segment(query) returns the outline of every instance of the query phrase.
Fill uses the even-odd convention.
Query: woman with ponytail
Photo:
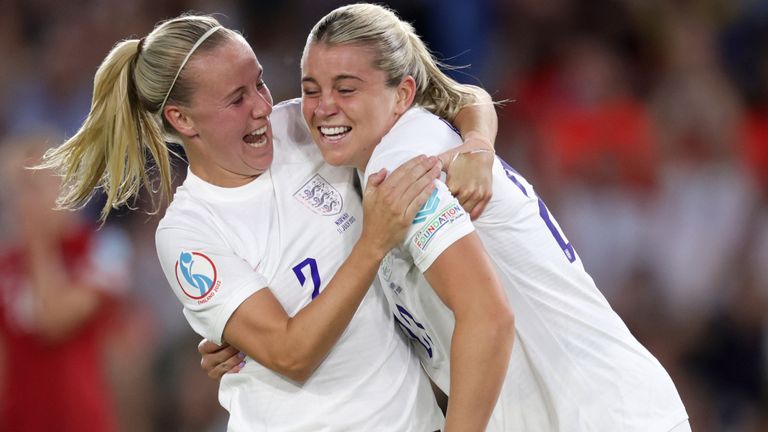
[[[493,163],[493,197],[483,213],[473,221],[441,181],[425,207],[419,213],[399,246],[385,256],[378,278],[398,324],[411,341],[431,379],[449,396],[445,431],[626,431],[645,432],[690,431],[686,411],[667,372],[630,332],[597,289],[574,250],[531,185],[511,167],[487,150],[471,153]],[[418,153],[436,155],[459,147],[462,138],[440,117],[450,118],[472,98],[470,89],[448,78],[410,26],[386,8],[366,3],[338,8],[319,21],[309,34],[302,60],[303,113],[314,140],[329,163],[357,167],[366,177],[382,169],[393,170]]]
[[[117,43],[96,73],[91,112],[76,135],[47,153],[41,166],[56,169],[64,178],[58,205],[71,209],[82,206],[100,189],[107,198],[101,213],[102,222],[113,208],[131,204],[141,189],[161,192],[153,210],[160,211],[172,193],[169,141],[182,145],[189,164],[185,182],[177,188],[156,233],[157,254],[172,290],[183,305],[183,313],[195,331],[214,342],[231,344],[243,353],[240,373],[222,378],[219,401],[230,413],[229,430],[363,430],[433,431],[440,428],[443,422],[427,380],[406,344],[396,333],[381,290],[368,290],[385,253],[398,242],[429,195],[441,166],[435,157],[418,156],[388,175],[383,171],[370,177],[360,202],[354,170],[327,165],[312,143],[296,99],[273,107],[260,63],[243,37],[208,16],[186,15],[160,23],[147,37]],[[456,121],[475,133],[495,126],[495,114],[469,107]],[[471,195],[484,188],[469,180]]]

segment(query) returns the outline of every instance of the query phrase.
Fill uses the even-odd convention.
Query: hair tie
[[[223,26],[218,25],[218,26],[213,27],[201,36],[198,40],[192,47],[180,65],[163,100],[159,110],[162,111],[177,80],[179,76],[181,71],[191,56],[202,43],[215,32]]]

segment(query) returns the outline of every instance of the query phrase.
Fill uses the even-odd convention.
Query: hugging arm
[[[450,391],[447,411],[445,432],[458,431],[484,431],[494,408],[505,378],[514,338],[514,317],[500,282],[478,235],[474,231],[455,242],[444,251],[423,274],[444,303],[454,312],[455,325],[451,343]]]
[[[492,167],[494,159],[494,150],[495,140],[498,128],[498,120],[494,103],[489,94],[479,87],[471,86],[464,87],[473,94],[475,101],[464,106],[459,112],[454,119],[449,119],[459,131],[463,139],[463,145],[444,152],[439,156],[447,175],[446,184],[451,191],[474,221],[482,212],[491,198],[492,186]]]
[[[384,255],[401,240],[419,208],[424,204],[434,187],[434,180],[440,171],[436,158],[417,157],[396,170],[382,183],[383,171],[370,177],[363,198],[364,214],[363,233],[351,253],[321,294],[291,318],[269,289],[263,289],[250,296],[233,313],[224,329],[224,340],[263,365],[297,382],[302,382],[308,379],[336,342],[350,321],[371,284]]]

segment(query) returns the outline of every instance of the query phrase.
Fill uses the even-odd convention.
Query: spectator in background
[[[3,209],[10,212],[14,238],[0,251],[0,338],[4,366],[0,404],[0,430],[20,432],[52,431],[112,431],[117,427],[101,351],[110,327],[112,315],[120,303],[120,295],[129,285],[127,242],[121,232],[109,227],[98,231],[81,220],[78,213],[53,210],[60,183],[49,171],[31,171],[23,168],[35,164],[44,151],[46,142],[57,142],[57,137],[42,135],[12,139],[2,146],[2,181],[4,185]]]

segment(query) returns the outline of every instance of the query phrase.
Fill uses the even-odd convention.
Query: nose
[[[252,108],[252,114],[253,118],[257,119],[269,116],[272,111],[272,102],[271,97],[265,95],[259,92],[256,92],[256,96],[253,103]]]
[[[323,117],[328,117],[334,114],[339,110],[335,102],[333,95],[328,92],[320,95],[315,111],[316,115]]]

